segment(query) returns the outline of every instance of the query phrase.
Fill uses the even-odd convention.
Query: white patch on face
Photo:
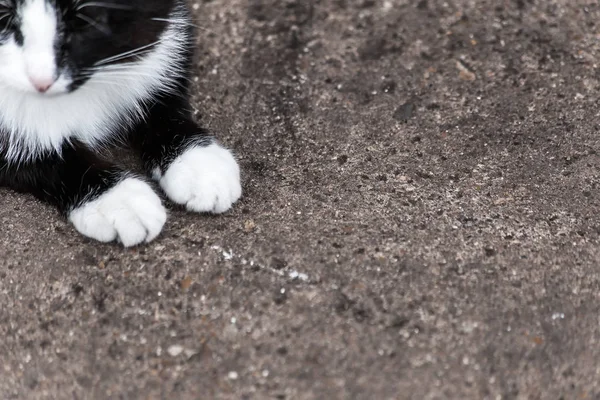
[[[46,92],[54,83],[57,77],[57,70],[56,63],[55,48],[57,33],[57,18],[56,9],[49,3],[45,0],[26,0],[19,10],[20,29],[24,39],[22,49],[22,53],[26,75],[33,90]]]
[[[0,89],[4,91],[10,89],[33,95],[40,95],[39,91],[40,87],[46,96],[65,92],[69,84],[63,77],[56,81],[57,77],[56,57],[54,48],[57,34],[57,19],[56,10],[44,0],[26,0],[18,8],[15,18],[19,23],[20,30],[23,37],[23,46],[18,45],[13,35],[0,44]]]
[[[93,148],[101,146],[106,139],[122,132],[145,117],[142,105],[159,92],[173,88],[176,80],[184,72],[179,68],[187,40],[185,27],[190,23],[175,10],[170,17],[171,22],[154,47],[140,61],[99,69],[85,84],[75,91],[67,92],[71,81],[68,71],[64,71],[48,92],[41,94],[36,91],[28,80],[22,48],[18,46],[12,37],[6,43],[0,43],[0,128],[8,132],[9,141],[5,156],[14,163],[33,158],[47,151],[60,151],[65,140],[76,139]],[[44,0],[25,0],[35,2]]]
[[[159,170],[153,172],[153,177],[158,180],[161,187],[170,199],[174,202],[185,206],[190,211],[201,212],[222,213],[226,211],[241,197],[242,191],[240,180],[240,170],[237,162],[230,151],[217,144],[212,144],[208,146],[198,146],[190,148],[174,160],[163,176]]]

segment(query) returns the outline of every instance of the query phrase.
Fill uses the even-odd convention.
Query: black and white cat
[[[194,48],[194,31],[191,17],[184,0],[0,0],[0,185],[31,193],[41,199],[58,207],[82,234],[103,242],[118,240],[126,247],[150,241],[161,232],[167,216],[159,197],[143,177],[122,169],[99,155],[101,149],[126,138],[139,150],[143,164],[149,176],[156,180],[169,199],[191,211],[220,213],[229,209],[241,196],[240,171],[234,156],[193,121],[187,94]]]

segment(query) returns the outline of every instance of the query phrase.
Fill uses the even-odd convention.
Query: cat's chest
[[[2,134],[8,137],[9,144],[6,156],[10,158],[27,158],[49,150],[59,150],[65,141],[74,138],[93,147],[107,138],[125,128],[143,116],[140,111],[140,105],[148,93],[140,93],[125,87],[118,87],[111,85],[102,86],[93,84],[69,95],[52,97],[4,92],[0,101],[0,127]]]

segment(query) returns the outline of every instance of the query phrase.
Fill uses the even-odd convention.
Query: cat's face
[[[169,14],[174,5],[174,0],[0,0],[0,92],[4,89],[49,98],[68,94],[78,89],[94,76],[108,70],[118,70],[125,74],[128,67],[153,49],[169,21]]]

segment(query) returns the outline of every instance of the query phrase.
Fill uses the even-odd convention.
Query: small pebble
[[[178,345],[173,345],[169,347],[167,351],[170,356],[175,357],[179,356],[184,350],[184,349],[182,346]]]
[[[228,374],[228,379],[232,380],[236,380],[238,379],[239,375],[236,371],[230,371]]]

